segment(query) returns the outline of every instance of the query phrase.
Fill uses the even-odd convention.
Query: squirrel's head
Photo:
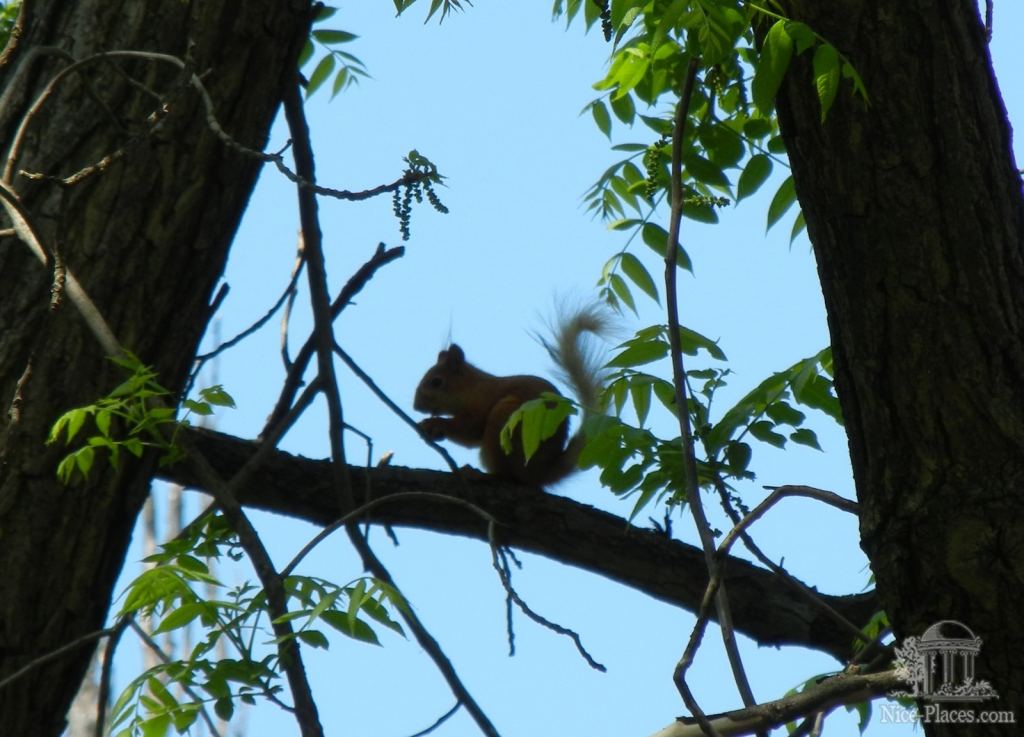
[[[433,415],[451,413],[456,409],[458,384],[466,366],[465,354],[459,345],[453,344],[447,349],[439,352],[437,362],[425,374],[416,389],[413,406],[415,410]]]

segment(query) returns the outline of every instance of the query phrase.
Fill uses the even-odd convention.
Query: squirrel
[[[512,453],[506,454],[500,444],[501,431],[512,414],[526,402],[538,398],[544,393],[559,393],[551,381],[532,375],[495,376],[469,364],[461,347],[453,344],[438,354],[438,362],[425,373],[415,392],[414,409],[432,415],[419,423],[420,430],[431,440],[449,439],[467,447],[480,447],[482,465],[487,471],[500,477],[534,486],[542,486],[558,482],[576,470],[577,460],[585,442],[582,425],[568,441],[568,417],[553,435],[543,441],[527,463],[524,456],[518,428],[514,435]],[[581,342],[585,332],[604,337],[608,331],[608,320],[599,307],[589,306],[561,318],[555,328],[553,343],[543,342],[584,410],[584,419],[597,408],[602,387],[600,369],[593,354],[587,352]]]

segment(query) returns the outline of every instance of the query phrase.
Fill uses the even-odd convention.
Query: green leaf
[[[821,107],[821,122],[824,123],[838,91],[840,80],[839,54],[835,47],[830,44],[822,44],[816,49],[813,59],[813,68],[816,89]]]
[[[105,438],[110,438],[110,433],[111,413],[107,410],[99,410],[94,419],[96,425],[101,435]]]
[[[649,363],[663,358],[669,354],[669,344],[661,340],[634,340],[627,342],[627,348],[608,362],[607,366],[611,368],[628,368]]]
[[[213,414],[213,410],[207,403],[197,402],[191,399],[187,399],[183,402],[183,406],[194,414],[202,416],[208,416]]]
[[[644,426],[649,412],[651,402],[652,384],[650,380],[640,377],[630,383],[630,395],[633,401],[634,409],[637,415],[639,425]]]
[[[774,424],[768,421],[763,420],[751,424],[749,427],[750,433],[757,439],[779,448],[785,448],[786,438],[782,435],[774,431]]]
[[[763,118],[752,118],[743,123],[743,132],[745,136],[754,139],[758,139],[763,138],[769,135],[773,132],[774,128],[771,122]]]
[[[184,627],[204,613],[206,605],[200,602],[192,602],[183,604],[169,613],[151,633],[155,635]]]
[[[331,94],[332,100],[345,87],[348,82],[356,78],[349,76],[349,69],[346,67],[342,67],[337,73],[332,84],[332,90]]]
[[[700,348],[706,350],[713,358],[723,361],[728,359],[716,342],[697,332],[683,326],[679,327],[680,346],[683,353],[693,356],[697,354]]]
[[[766,406],[766,413],[771,419],[777,423],[786,424],[796,427],[800,425],[806,419],[806,415],[793,407],[784,401],[777,401]]]
[[[620,265],[624,273],[643,291],[657,303],[659,303],[659,295],[657,287],[653,279],[647,270],[636,256],[627,252],[621,255],[620,261]]]
[[[321,5],[316,15],[314,23],[318,23],[328,19],[337,13],[338,8],[326,5]]]
[[[755,193],[771,174],[773,167],[772,158],[765,154],[754,154],[749,160],[739,178],[737,188],[737,202]]]
[[[788,21],[786,24],[786,31],[793,40],[797,54],[801,54],[813,46],[817,41],[817,37],[813,30],[805,23],[797,21]]]
[[[218,718],[226,722],[231,720],[234,712],[234,704],[232,699],[228,696],[219,698],[214,702],[214,711]]]
[[[734,441],[730,441],[726,446],[725,451],[725,457],[728,464],[734,472],[743,472],[747,470],[752,454],[751,447],[746,443]]]
[[[786,28],[786,20],[778,20],[769,30],[765,37],[760,57],[757,63],[751,89],[754,102],[762,113],[768,116],[774,108],[774,100],[790,62],[793,51],[793,42]]]
[[[77,451],[73,454],[75,465],[83,477],[87,477],[93,465],[95,454],[94,448],[90,446],[85,446]]]
[[[811,447],[818,450],[822,450],[815,433],[811,430],[806,428],[799,428],[790,434],[790,439],[797,443]]]
[[[234,399],[229,393],[225,391],[222,385],[215,385],[210,387],[200,390],[199,394],[202,399],[212,405],[233,408],[236,406]]]
[[[766,231],[770,229],[786,212],[792,206],[796,199],[795,186],[793,177],[789,176],[780,186],[771,203],[768,210]]]
[[[338,631],[347,636],[357,640],[371,644],[380,645],[379,639],[371,627],[365,622],[357,618],[350,620],[347,614],[333,610],[323,613],[321,619]]]
[[[700,141],[704,145],[708,158],[719,167],[726,168],[735,167],[744,156],[745,149],[741,138],[733,128],[723,123],[703,124],[698,133]]]
[[[77,434],[83,425],[85,420],[89,413],[87,409],[83,408],[77,408],[67,413],[68,420],[67,427],[67,442],[69,443]]]
[[[631,95],[627,94],[611,100],[612,111],[621,122],[627,125],[632,125],[636,114],[635,106]]]
[[[319,649],[329,649],[329,641],[323,633],[317,630],[302,630],[297,633],[297,637],[306,644]]]
[[[720,167],[705,158],[693,153],[683,155],[683,162],[689,175],[697,181],[728,192],[730,182]]]
[[[786,154],[787,151],[785,143],[781,135],[777,135],[771,138],[770,138],[766,145],[767,150],[771,153],[780,154]]]
[[[596,125],[601,132],[611,140],[611,122],[609,112],[603,102],[599,100],[595,100],[591,105],[591,112]]]
[[[625,304],[635,313],[637,312],[634,299],[625,281],[617,274],[611,274],[609,278],[609,283],[613,291],[619,298]]]
[[[335,69],[336,62],[334,56],[328,53],[317,65],[309,78],[306,90],[306,95],[307,99],[322,85]]]
[[[166,737],[167,733],[171,726],[171,716],[167,713],[163,713],[141,722],[140,727],[142,737]]]
[[[806,223],[802,209],[797,215],[792,226],[790,236],[790,242],[791,246],[795,240],[806,228]]]
[[[357,35],[341,30],[314,30],[311,35],[318,41],[326,45],[346,43],[358,38]]]
[[[666,254],[668,233],[663,227],[654,223],[647,223],[643,225],[642,234],[642,238],[645,244],[657,253],[660,257],[664,258]]]

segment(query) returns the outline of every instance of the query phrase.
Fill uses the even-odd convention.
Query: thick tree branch
[[[709,580],[700,549],[668,538],[656,531],[634,528],[621,518],[566,498],[487,478],[456,481],[450,473],[394,467],[366,469],[354,466],[350,469],[356,494],[366,487],[368,472],[375,499],[413,490],[438,493],[472,502],[499,520],[498,541],[600,574],[666,602],[696,612]],[[825,652],[842,661],[850,655],[852,637],[830,617],[782,584],[777,576],[742,559],[728,558],[726,576],[735,627],[763,646],[799,645]],[[326,525],[345,513],[331,493],[330,464],[273,450],[262,466],[260,482],[248,484],[238,494],[242,504]],[[413,527],[487,540],[487,525],[477,514],[427,500],[378,505],[367,513],[366,521]],[[256,444],[209,430],[189,430],[188,437],[223,477],[232,475],[256,450]],[[874,592],[848,596],[821,595],[822,600],[853,623],[866,622],[878,608]],[[202,484],[184,464],[160,470],[162,478],[206,491]]]

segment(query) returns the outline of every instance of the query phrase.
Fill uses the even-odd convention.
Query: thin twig
[[[720,558],[726,554],[739,535],[777,503],[786,497],[797,497],[812,498],[857,516],[859,512],[859,508],[857,504],[832,492],[812,487],[787,485],[776,487],[764,487],[771,490],[771,494],[762,501],[730,530],[718,547],[718,554]]]
[[[195,366],[193,370],[193,375],[197,375],[205,363],[241,342],[264,326],[295,291],[297,282],[301,269],[299,268],[294,271],[292,276],[284,291],[267,312],[252,324],[230,339],[221,343],[213,349],[206,353],[200,354],[195,357]]]
[[[380,388],[367,373],[360,368],[354,361],[336,342],[334,348],[335,352],[352,372],[388,407],[401,419],[418,433],[428,445],[441,455],[453,473],[457,473],[459,468],[457,463],[445,448],[420,430],[419,424],[385,393]]]
[[[440,717],[431,725],[425,729],[410,735],[410,737],[424,737],[438,728],[446,721],[457,712],[462,705],[460,702],[456,702],[447,712]]]
[[[571,638],[577,650],[591,668],[603,673],[607,671],[606,667],[594,659],[586,649],[579,634],[572,630],[549,620],[536,612],[521,598],[512,585],[509,567],[505,557],[506,553],[494,540],[494,522],[489,528],[489,537],[491,542],[492,558],[492,564],[498,574],[509,600],[515,603],[524,614],[538,624],[556,633]]]

